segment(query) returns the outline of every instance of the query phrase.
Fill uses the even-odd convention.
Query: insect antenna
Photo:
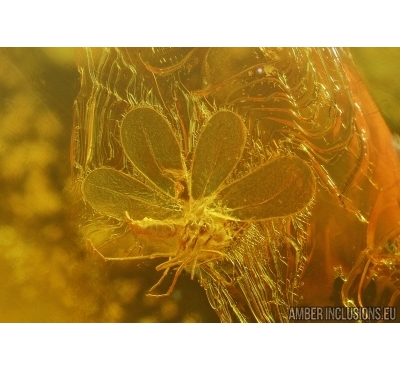
[[[96,250],[97,253],[106,261],[117,261],[136,260],[154,259],[159,258],[167,258],[165,257],[171,258],[171,253],[160,253],[154,254],[147,256],[136,256],[116,257],[106,257]]]

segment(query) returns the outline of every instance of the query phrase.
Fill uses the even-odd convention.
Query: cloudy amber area
[[[400,84],[397,77],[397,74],[400,68],[400,48],[352,48],[351,51],[355,62],[361,75],[365,82],[367,87],[378,106],[383,117],[392,131],[400,136],[400,106],[399,102],[400,92]]]
[[[393,151],[384,148],[397,144],[381,126],[385,124],[375,112],[345,52],[339,59],[325,51],[289,51],[237,49],[155,51],[150,49],[127,51],[52,49],[0,49],[0,184],[1,188],[0,237],[0,322],[202,322],[233,321],[287,321],[287,308],[292,305],[399,305],[397,210],[393,205],[398,186]],[[128,152],[120,131],[125,119],[136,105],[151,107],[166,119],[177,138],[186,173],[179,178],[169,172],[163,178],[154,177],[179,204],[189,204],[191,199],[203,200],[204,194],[221,196],[242,187],[233,185],[248,175],[259,172],[273,159],[294,157],[314,174],[305,181],[310,194],[298,210],[291,201],[285,213],[271,218],[264,209],[254,223],[238,212],[216,223],[218,227],[201,234],[214,241],[222,241],[223,252],[199,254],[200,265],[195,258],[181,271],[171,294],[166,297],[146,296],[164,272],[156,266],[170,267],[170,271],[156,293],[168,290],[178,266],[161,259],[130,260],[123,258],[132,254],[149,256],[166,247],[164,242],[154,240],[154,227],[126,218],[123,206],[118,205],[117,215],[108,214],[103,195],[98,195],[100,206],[86,198],[81,183],[98,180],[87,175],[104,166],[152,187],[148,170],[141,167],[138,154]],[[201,174],[191,183],[192,164],[202,128],[216,111],[235,111],[245,124],[246,141],[229,170],[207,192],[205,185],[196,193],[188,187],[201,184]],[[398,60],[399,49],[357,49],[352,51],[359,70],[392,131],[399,132],[397,108],[400,84],[394,77],[392,65]],[[195,216],[184,208],[179,227],[187,227],[187,215]],[[212,202],[201,208],[228,215]],[[174,254],[179,243],[177,238],[166,244]],[[226,256],[220,261],[207,261],[218,254]],[[200,229],[189,234],[200,240]],[[204,158],[197,164],[207,172]],[[247,198],[255,197],[255,191],[248,190]],[[90,75],[90,67],[99,73]],[[157,226],[162,236],[166,230]],[[117,260],[104,261],[106,256]]]
[[[179,283],[175,296],[161,300],[144,296],[152,284],[153,268],[151,262],[145,265],[107,264],[90,251],[77,231],[79,227],[71,194],[71,163],[70,156],[71,134],[73,130],[73,103],[79,90],[79,77],[73,50],[67,49],[0,49],[0,159],[1,163],[0,262],[0,322],[176,322],[217,321],[216,317],[210,308],[201,288],[189,280],[185,292]]]

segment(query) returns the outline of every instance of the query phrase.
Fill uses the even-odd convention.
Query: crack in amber
[[[74,172],[80,199],[84,201],[81,229],[86,239],[106,259],[136,259],[167,258],[157,266],[163,273],[160,284],[172,274],[172,288],[181,272],[187,270],[204,288],[210,303],[222,321],[288,321],[288,307],[297,305],[328,306],[399,305],[399,191],[400,175],[398,159],[389,133],[373,102],[358,77],[347,50],[323,48],[137,48],[133,49],[86,49],[79,62],[83,83],[76,104],[76,120],[73,150]],[[224,130],[228,125],[237,126],[236,130]]]

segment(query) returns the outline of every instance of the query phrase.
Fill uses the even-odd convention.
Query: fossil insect
[[[128,222],[132,230],[143,243],[151,243],[157,251],[151,258],[168,257],[168,261],[158,265],[157,270],[164,272],[160,280],[152,287],[151,292],[161,283],[171,269],[175,269],[174,279],[167,292],[161,295],[170,295],[180,274],[184,269],[191,272],[192,279],[198,267],[210,262],[224,259],[227,248],[233,244],[236,230],[241,228],[237,224],[243,222],[252,222],[291,215],[302,211],[313,199],[316,184],[312,169],[303,161],[295,157],[284,156],[273,159],[249,173],[231,182],[226,181],[241,159],[246,143],[246,130],[241,118],[233,112],[221,110],[212,115],[201,130],[190,167],[186,165],[187,159],[171,126],[163,116],[151,107],[134,107],[127,113],[122,122],[120,132],[123,150],[133,165],[146,178],[146,183],[115,169],[103,167],[92,171],[83,179],[82,190],[85,199],[96,211],[113,218]]]

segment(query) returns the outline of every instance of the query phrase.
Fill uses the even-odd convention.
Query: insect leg
[[[208,274],[218,281],[222,283],[221,284],[227,287],[233,287],[236,283],[237,279],[228,275],[226,276],[229,277],[229,281],[224,278],[219,272],[212,268],[211,268],[205,264],[203,268]]]
[[[185,263],[187,259],[186,260],[182,262],[182,263],[177,270],[174,276],[174,278],[167,292],[163,294],[157,294],[159,295],[153,294],[147,294],[148,296],[161,297],[169,296],[172,292],[176,284],[177,280],[180,275],[186,264],[187,263]],[[169,269],[168,267],[167,269]]]
[[[157,295],[150,294],[155,288],[159,286],[167,275],[169,271],[170,267],[167,267],[164,272],[160,279],[157,282],[157,283],[150,288],[149,293],[145,294],[148,296],[159,296]]]
[[[359,284],[357,293],[358,301],[361,307],[363,307],[362,299],[361,294],[362,287],[363,287],[366,274],[367,271],[370,263],[370,259],[368,259],[366,264],[365,265],[361,278]]]

